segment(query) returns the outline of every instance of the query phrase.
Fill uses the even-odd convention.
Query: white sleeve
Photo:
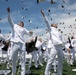
[[[64,45],[66,42],[62,34],[60,35],[62,36],[60,36],[63,43]]]
[[[8,22],[9,22],[11,27],[13,28],[14,26],[14,22],[11,20],[10,13],[8,13]]]
[[[46,16],[44,18],[46,25],[48,29],[48,31],[51,31],[51,27]]]
[[[25,34],[32,36],[31,35],[27,29],[25,27]]]
[[[12,35],[12,32],[9,37],[8,36],[7,40],[10,40]]]
[[[2,35],[0,35],[0,37],[3,38],[1,39],[5,41],[5,37]]]

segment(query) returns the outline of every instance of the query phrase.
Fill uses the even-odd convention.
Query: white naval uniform
[[[0,40],[2,40],[0,43],[0,54],[2,57],[2,49],[4,46],[3,41],[5,41],[5,40],[4,36],[0,33]]]
[[[71,40],[71,44],[73,48],[72,50],[73,54],[73,59],[76,60],[75,53],[76,55],[76,38]]]
[[[47,35],[48,36],[47,47],[48,50],[47,51],[48,51],[48,60],[50,58],[51,49],[53,49],[54,48],[54,46],[50,37],[50,34],[49,33]],[[56,57],[55,58],[52,64],[53,65],[53,68],[56,73],[56,65],[57,65],[57,60],[56,60]],[[51,69],[52,69],[52,66]],[[56,55],[56,56],[58,56]]]
[[[48,57],[49,55],[51,50],[49,49],[51,49],[53,45],[52,46],[52,42],[50,38],[50,34],[48,33],[47,33],[47,43],[48,53]]]
[[[48,51],[47,46],[47,42],[46,40],[42,46],[43,52],[43,58],[44,62],[47,62],[48,56]]]
[[[40,42],[38,39],[35,45],[35,46],[38,50],[37,49],[38,59],[37,57],[39,64],[39,65],[43,66],[42,61],[43,57],[42,56],[41,45],[42,47],[43,42]]]
[[[8,59],[11,60],[12,51],[11,46],[12,48],[12,43],[10,43],[7,51]],[[10,40],[12,36],[12,32],[7,39],[7,41],[11,41]]]
[[[48,60],[45,71],[45,75],[50,75],[50,67],[52,64],[56,55],[57,53],[58,55],[58,62],[57,71],[57,75],[62,75],[62,71],[63,61],[63,56],[62,43],[63,45],[61,33],[54,27],[51,27],[46,17],[44,17],[46,25],[48,29],[53,43],[54,47],[52,50],[51,48],[50,57]]]
[[[38,62],[37,55],[37,51],[35,50],[31,52],[32,56],[32,60],[33,59],[35,64],[35,68],[38,68]]]
[[[13,24],[15,23],[11,20],[10,13],[8,13],[8,23],[9,21],[11,28],[12,26],[12,35],[10,40],[12,43],[12,75],[15,75],[16,73],[16,64],[18,53],[19,52],[20,52],[21,64],[21,75],[25,75],[25,51],[26,53],[25,46],[24,35],[26,34],[30,35],[29,31],[26,29],[16,24]]]
[[[65,49],[66,49],[64,53],[64,57],[67,59],[67,63],[72,65],[73,63],[73,53],[71,52],[71,48],[70,50],[70,54],[67,50],[69,49],[70,45],[70,43],[68,41],[65,45]]]
[[[0,40],[3,40],[0,42],[0,46],[2,49],[3,45],[3,41],[5,41],[5,37],[0,33]]]

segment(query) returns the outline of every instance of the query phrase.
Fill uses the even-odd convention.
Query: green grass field
[[[76,72],[75,72],[71,70],[76,68],[76,66],[72,66],[68,65],[65,61],[63,64],[63,75],[76,75]],[[44,73],[46,64],[46,62],[42,68],[40,65],[39,69],[35,69],[34,67],[31,68],[31,72],[33,72],[29,75],[44,75]],[[53,70],[52,73],[54,72]]]
[[[76,68],[75,64],[74,66],[72,66],[67,64],[66,62],[67,61],[63,62],[63,75],[76,75],[76,70],[75,72],[71,70],[74,69]],[[32,72],[28,75],[44,75],[45,67],[46,67],[46,63],[45,62],[43,67],[39,66],[39,68],[37,70],[34,66],[34,64],[32,64],[31,71]],[[1,64],[0,66],[0,70],[5,69],[6,69],[6,64]],[[17,75],[20,75],[19,66],[17,68]],[[54,72],[52,69],[52,74]],[[11,75],[11,74],[12,73],[8,74]],[[19,72],[18,73],[18,71],[19,71]]]

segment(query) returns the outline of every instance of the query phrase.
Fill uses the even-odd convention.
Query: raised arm
[[[51,31],[51,27],[49,23],[47,18],[42,10],[41,9],[41,13],[44,18],[46,25],[48,29],[48,31]]]
[[[4,42],[6,40],[4,36],[1,34],[0,35],[0,39],[1,37]]]
[[[7,10],[8,14],[8,21],[10,24],[13,29],[14,23],[11,19],[10,14],[10,8],[8,6]]]
[[[34,43],[35,42],[36,44],[37,40],[37,37],[39,36],[36,36],[35,39]]]
[[[31,35],[29,36],[33,35],[33,32],[31,31],[29,31],[25,28],[24,34]]]

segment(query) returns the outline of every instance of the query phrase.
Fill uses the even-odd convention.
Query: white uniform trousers
[[[68,65],[73,65],[74,60],[73,59],[73,53],[68,53],[67,51],[67,61]]]
[[[43,64],[43,55],[41,49],[38,49],[37,53],[38,55],[37,59],[38,57],[38,61],[39,65],[43,66],[42,62]]]
[[[21,69],[21,75],[25,75],[25,46],[21,43],[17,42],[19,43],[13,43],[12,48],[12,75],[16,75],[16,64],[17,66],[16,62],[17,64],[18,52],[20,52],[20,57]]]
[[[56,71],[56,66],[57,60],[56,62],[56,58],[55,56],[53,63],[52,63],[54,71]],[[49,60],[49,56],[50,54],[51,48],[48,48],[48,58]],[[51,67],[50,69],[52,69]]]
[[[48,59],[50,54],[51,48],[48,48]]]
[[[72,50],[73,54],[73,60],[76,60],[75,53],[76,55],[76,48],[75,46]]]
[[[32,59],[34,59],[35,66],[37,69],[38,65],[38,61],[37,56],[37,51],[35,49],[32,53],[31,51],[32,57]]]
[[[43,56],[44,62],[47,62],[48,58],[48,49],[47,49],[43,52]]]
[[[50,52],[49,59],[48,59],[45,71],[45,75],[50,75],[50,69],[55,58],[56,54],[58,54],[58,62],[57,71],[57,75],[62,75],[62,71],[63,61],[63,54],[62,45],[58,45],[54,47],[53,47]]]

